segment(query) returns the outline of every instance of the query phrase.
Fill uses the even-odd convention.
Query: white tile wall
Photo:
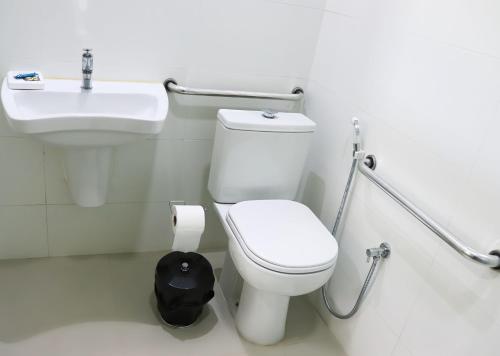
[[[81,78],[81,48],[88,47],[94,48],[95,62],[94,77],[99,80],[118,80],[161,81],[174,76],[180,84],[206,87],[285,92],[306,83],[323,12],[324,0],[307,1],[297,0],[230,0],[146,1],[50,0],[42,2],[31,0],[20,0],[12,3],[0,2],[0,74],[16,68],[39,68],[47,77]],[[73,205],[65,182],[60,150],[18,135],[9,128],[4,117],[0,113],[0,258],[103,253],[168,249],[172,242],[168,204],[169,200],[183,200],[211,207],[206,187],[217,111],[219,107],[260,109],[269,107],[282,110],[301,109],[291,104],[266,101],[183,97],[170,95],[170,112],[163,132],[155,138],[116,148],[107,205],[96,209],[83,209]],[[207,211],[207,229],[201,245],[202,249],[219,249],[225,246],[225,237],[212,210]]]
[[[303,183],[304,199],[328,227],[332,226],[349,169],[351,150],[351,116],[360,117],[365,148],[378,157],[378,172],[413,201],[469,244],[485,252],[500,247],[498,214],[500,197],[497,134],[499,128],[500,76],[498,4],[493,1],[438,2],[405,0],[327,0],[306,97],[306,113],[319,124]],[[336,319],[327,314],[317,294],[312,298],[332,330],[350,356],[380,355],[405,356],[498,354],[500,321],[498,272],[474,264],[459,256],[363,177],[359,175],[339,240],[341,254],[328,292],[340,309],[347,310],[352,306],[369,267],[365,260],[364,249],[386,241],[392,245],[393,255],[383,265],[366,301],[357,316],[346,321]]]
[[[46,212],[45,206],[35,205],[32,206],[26,205],[24,206],[4,206],[0,207],[0,224],[1,228],[0,239],[0,259],[7,258],[42,257],[48,256],[47,237]]]
[[[47,217],[50,254],[54,256],[61,256],[81,254],[92,254],[112,252],[143,251],[161,250],[171,246],[172,240],[172,233],[170,228],[169,209],[169,203],[128,203],[126,204],[107,204],[103,207],[91,209],[83,208],[72,205],[48,205],[47,210]]]
[[[44,181],[43,146],[39,143],[21,138],[11,137],[5,137],[0,140],[0,187],[1,205],[14,205],[41,204],[45,202]]]
[[[96,79],[162,81],[171,75],[184,85],[254,90],[285,91],[307,83],[306,113],[319,124],[303,183],[304,200],[328,227],[332,226],[350,164],[351,116],[360,117],[366,149],[378,155],[379,173],[451,230],[482,251],[500,247],[498,213],[500,197],[497,139],[500,93],[499,5],[495,1],[349,0],[235,0],[143,1],[51,0],[0,2],[0,72],[22,67],[38,67],[48,76],[80,78],[80,48],[94,47]],[[217,108],[221,107],[259,109],[267,106],[283,110],[301,110],[290,103],[170,96],[171,108],[165,129],[158,137],[116,149],[108,205],[88,210],[71,204],[58,151],[13,133],[0,116],[0,258],[29,257],[169,249],[172,241],[168,215],[168,200],[179,199],[211,205],[206,185]],[[368,299],[357,316],[348,322],[330,318],[313,295],[318,308],[350,356],[373,354],[394,356],[496,354],[500,324],[498,274],[464,261],[364,178],[359,177],[340,239],[339,262],[329,290],[341,309],[350,307],[369,266],[364,261],[364,248],[386,241],[392,244],[394,255],[384,264]],[[216,249],[225,246],[225,238],[211,209],[202,249]]]
[[[12,5],[6,3],[0,4],[1,19],[0,24],[0,53],[9,53],[0,60],[3,68],[29,64],[39,67],[46,75],[80,77],[80,53],[82,47],[93,47],[95,54],[95,78],[107,79],[163,80],[170,75],[184,73],[185,78],[178,78],[196,83],[198,71],[221,71],[231,75],[276,76],[287,78],[307,78],[322,14],[321,10],[324,0],[309,2],[294,0],[285,1],[261,0],[254,1],[238,0],[205,0],[171,1],[148,0],[140,2],[81,0],[50,0],[41,4],[33,0],[21,0]],[[225,82],[216,76],[212,76],[211,83],[224,86]]]

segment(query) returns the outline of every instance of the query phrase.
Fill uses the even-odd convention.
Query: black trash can
[[[184,327],[193,324],[197,319],[201,313],[205,304],[213,298],[214,294],[213,288],[215,280],[212,267],[206,258],[199,254],[192,252],[185,253],[179,251],[175,251],[168,254],[159,260],[157,265],[155,275],[155,293],[159,312],[163,320],[170,325]]]

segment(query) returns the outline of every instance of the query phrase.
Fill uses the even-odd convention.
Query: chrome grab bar
[[[484,254],[479,252],[474,249],[469,247],[451,233],[441,226],[434,220],[411,202],[397,190],[372,171],[372,168],[363,160],[359,160],[358,167],[359,171],[395,201],[405,209],[418,220],[446,243],[463,256],[473,261],[496,269],[500,269],[500,251],[496,250],[492,251],[488,254]]]
[[[290,94],[270,93],[227,90],[206,89],[192,88],[178,85],[177,81],[175,79],[169,78],[164,83],[165,90],[184,95],[206,96],[219,97],[242,98],[265,99],[292,101],[299,101],[303,99],[304,95],[304,90],[299,87],[295,87]]]

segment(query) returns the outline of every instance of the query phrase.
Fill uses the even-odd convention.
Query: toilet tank
[[[218,117],[208,185],[209,191],[215,201],[221,203],[234,203],[247,200],[272,199],[295,199],[298,190],[311,138],[317,125],[301,113],[277,113],[275,118],[265,118],[262,111],[231,110],[221,109],[218,113]]]

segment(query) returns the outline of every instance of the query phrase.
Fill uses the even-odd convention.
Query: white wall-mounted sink
[[[81,82],[74,80],[46,80],[44,90],[9,90],[6,79],[2,83],[1,98],[8,122],[15,131],[32,136],[46,143],[59,146],[65,151],[65,169],[70,190],[76,203],[81,206],[99,206],[105,203],[113,146],[127,143],[145,137],[157,134],[161,131],[168,112],[168,97],[162,83],[105,82],[94,81],[92,90],[81,89]]]

